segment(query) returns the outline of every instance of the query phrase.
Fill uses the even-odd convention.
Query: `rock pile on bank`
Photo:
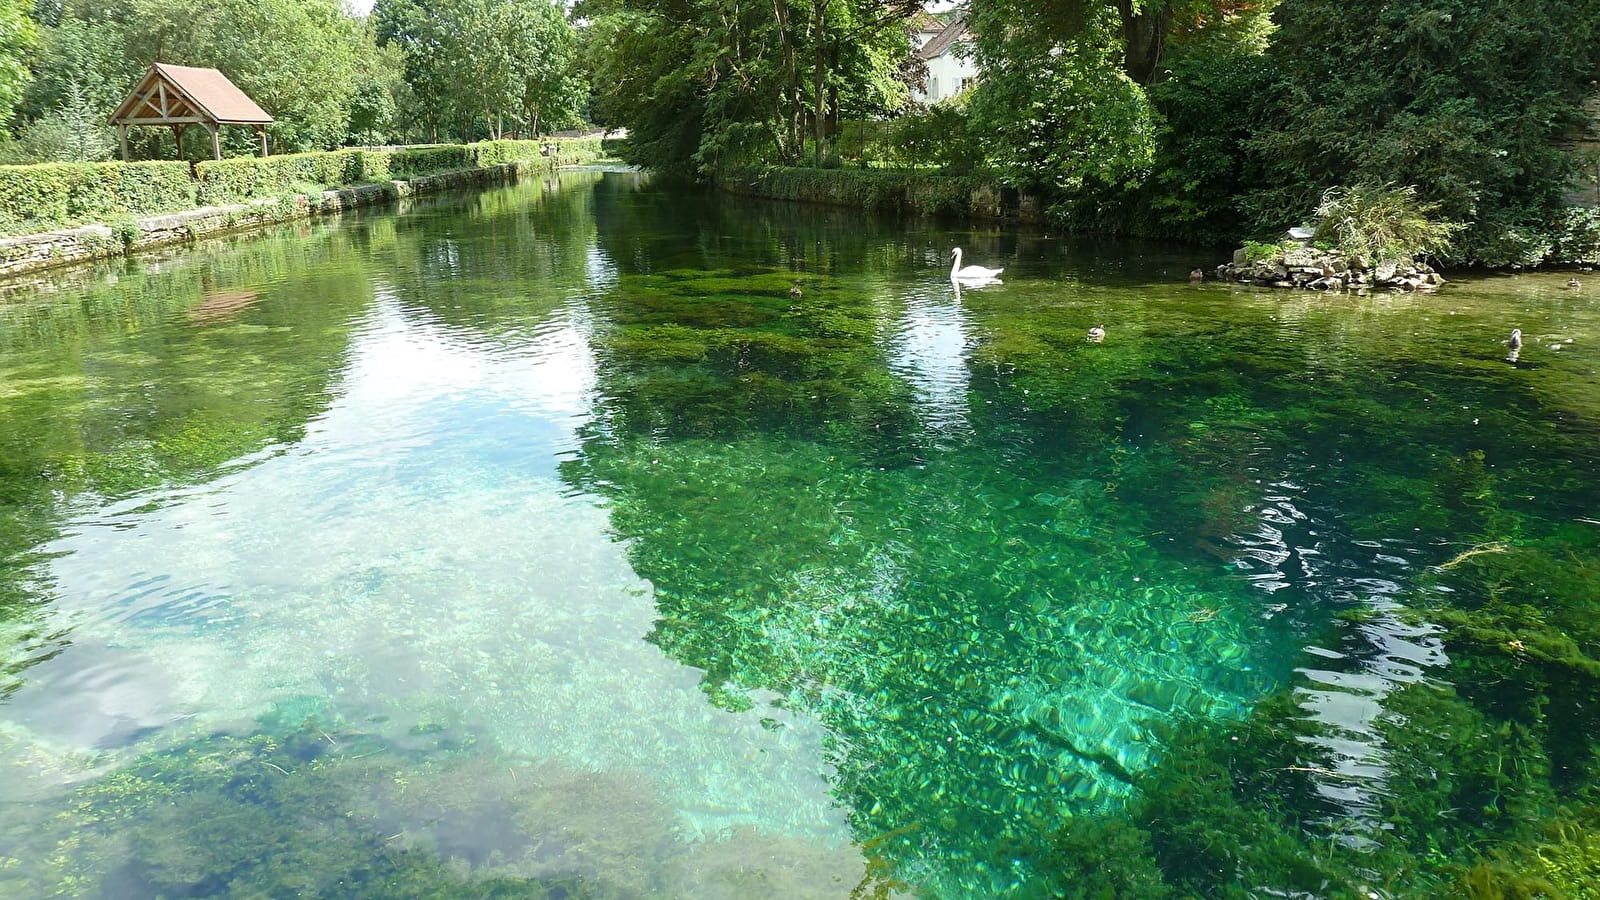
[[[1403,292],[1436,290],[1446,280],[1425,263],[1417,261],[1384,261],[1373,264],[1362,258],[1349,259],[1339,250],[1322,251],[1307,245],[1284,250],[1263,259],[1250,260],[1246,249],[1236,250],[1232,262],[1219,265],[1215,275],[1222,280],[1277,287],[1335,291],[1383,289]]]

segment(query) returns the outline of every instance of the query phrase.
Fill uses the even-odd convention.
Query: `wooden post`
[[[182,136],[185,126],[177,124],[171,126],[175,137],[175,141],[177,152],[177,159],[184,162],[184,157],[182,145]]]
[[[124,162],[130,161],[130,154],[127,136],[128,128],[127,124],[118,124],[118,132],[121,157]]]
[[[206,123],[205,127],[207,128],[211,135],[213,147],[214,159],[218,160],[222,160],[220,144],[220,125],[212,123]]]
[[[260,142],[261,156],[264,158],[269,155],[268,138],[265,127],[261,125],[256,126],[258,133]]]

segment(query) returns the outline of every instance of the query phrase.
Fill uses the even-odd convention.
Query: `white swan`
[[[953,260],[951,275],[953,281],[980,282],[996,279],[1005,269],[991,269],[975,265],[965,267],[961,267],[962,253],[961,248],[957,247],[952,250]]]

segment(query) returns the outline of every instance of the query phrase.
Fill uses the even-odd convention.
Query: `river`
[[[1600,539],[1600,282],[1568,289],[1566,273],[1462,277],[1434,295],[1328,296],[1186,280],[1208,253],[742,200],[655,186],[637,173],[573,171],[530,183],[113,262],[7,290],[0,302],[0,892],[8,896],[1029,897],[1060,861],[1062,825],[1126,818],[1179,741],[1263,739],[1255,751],[1296,775],[1291,819],[1348,852],[1368,854],[1402,839],[1416,690],[1487,700],[1503,671],[1457,660],[1438,613],[1492,594],[1496,558],[1581,573],[1544,591],[1550,617],[1587,608]],[[1006,268],[1000,284],[960,289],[947,279],[954,245],[973,263]],[[1592,790],[1581,758],[1563,790]],[[1515,360],[1502,342],[1514,327],[1528,337]],[[1251,730],[1271,706],[1281,729]]]

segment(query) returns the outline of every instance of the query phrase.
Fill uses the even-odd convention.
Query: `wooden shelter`
[[[221,125],[247,125],[255,128],[259,136],[262,156],[269,155],[265,126],[275,121],[219,70],[154,63],[109,118],[110,123],[117,126],[122,159],[129,160],[127,133],[130,126],[168,126],[172,128],[182,158],[182,133],[190,125],[204,126],[211,134],[214,158],[221,159],[220,130]]]

